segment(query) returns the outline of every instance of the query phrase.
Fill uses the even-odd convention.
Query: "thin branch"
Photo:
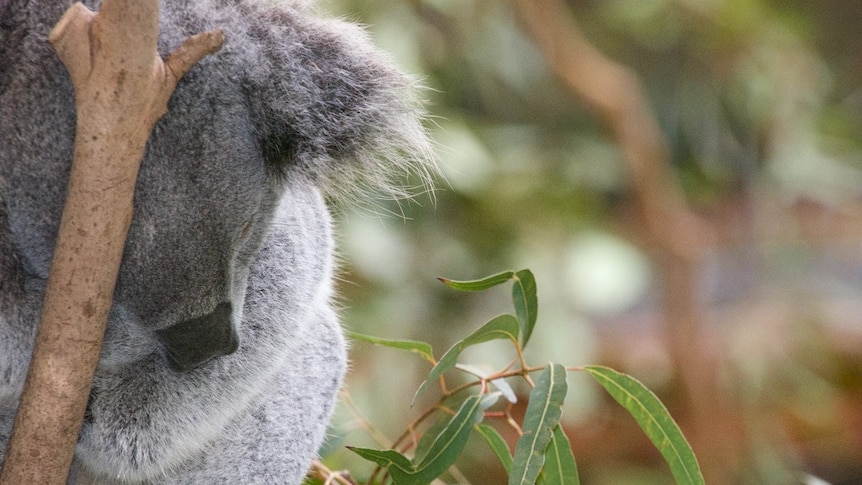
[[[587,40],[579,28],[569,8],[561,0],[517,0],[518,10],[530,34],[547,59],[550,65],[570,89],[601,117],[613,131],[631,174],[631,179],[642,208],[642,214],[656,244],[685,259],[696,258],[710,239],[710,229],[690,211],[669,166],[669,153],[658,125],[644,95],[637,77],[631,70],[607,58]]]
[[[395,446],[390,444],[390,440],[372,423],[368,419],[360,410],[353,399],[351,394],[345,389],[343,389],[340,394],[341,399],[348,409],[353,415],[355,419],[359,421],[359,426],[363,429],[381,446],[390,448]]]
[[[315,477],[324,480],[324,485],[338,484],[345,485],[359,485],[350,475],[348,471],[335,471],[328,468],[324,463],[317,459],[312,460],[312,468],[309,474],[310,477]]]

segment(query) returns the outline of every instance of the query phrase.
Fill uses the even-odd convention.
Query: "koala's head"
[[[204,71],[182,86],[168,116],[155,127],[141,167],[135,194],[135,209],[114,297],[116,304],[157,334],[162,348],[173,365],[180,369],[191,368],[213,357],[234,351],[238,344],[236,328],[239,323],[249,270],[271,223],[274,209],[284,190],[283,161],[266,159],[261,150],[251,120],[240,99],[229,101],[234,94],[228,86],[210,87]],[[209,89],[210,99],[187,96],[196,89]]]
[[[250,267],[271,226],[276,206],[297,186],[316,186],[326,193],[353,191],[358,184],[382,184],[392,173],[430,166],[429,146],[418,116],[412,81],[393,69],[359,29],[341,22],[317,20],[302,6],[223,0],[201,0],[162,5],[160,48],[163,56],[188,36],[212,28],[222,28],[227,36],[223,50],[201,61],[180,83],[169,105],[168,114],[158,122],[149,141],[137,183],[134,213],[115,294],[111,325],[129,325],[125,332],[152,336],[177,368],[189,368],[237,348],[236,335]],[[74,138],[74,101],[67,74],[46,42],[47,34],[63,10],[50,1],[0,0],[0,211],[6,211],[10,238],[21,262],[20,271],[36,281],[46,279],[65,192]],[[330,257],[322,247],[320,258]]]

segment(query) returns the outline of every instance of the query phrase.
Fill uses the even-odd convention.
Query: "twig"
[[[355,419],[359,421],[359,426],[363,429],[381,446],[386,447],[390,447],[389,439],[361,412],[353,399],[351,394],[345,389],[343,389],[340,394],[341,399],[348,409],[353,415]]]
[[[312,462],[312,469],[309,475],[313,477],[317,477],[324,480],[324,485],[330,485],[336,483],[344,485],[358,485],[356,481],[350,476],[349,472],[345,471],[334,471],[329,468],[318,459],[314,459]]]

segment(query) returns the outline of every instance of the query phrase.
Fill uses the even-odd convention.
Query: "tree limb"
[[[691,426],[692,445],[698,453],[708,483],[725,483],[733,465],[730,459],[736,452],[730,444],[717,442],[715,424],[728,421],[723,397],[718,389],[715,364],[710,352],[711,346],[701,324],[704,316],[697,294],[697,265],[714,237],[712,228],[690,210],[670,167],[669,153],[662,134],[634,72],[608,58],[592,45],[579,28],[570,8],[561,0],[517,0],[518,11],[529,33],[554,70],[573,94],[579,97],[604,120],[612,132],[621,150],[630,175],[637,202],[655,252],[656,263],[661,270],[669,352],[680,377]]]
[[[74,86],[77,116],[74,156],[67,194],[43,305],[41,322],[16,420],[0,476],[0,484],[62,484],[66,481],[89,395],[132,212],[133,193],[143,151],[154,123],[167,111],[167,103],[179,79],[204,56],[219,50],[223,41],[222,31],[212,31],[190,38],[163,63],[157,52],[158,23],[158,0],[106,0],[97,14],[77,2],[69,8],[48,37],[66,68]]]

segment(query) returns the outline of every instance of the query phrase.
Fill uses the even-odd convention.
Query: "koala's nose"
[[[180,371],[187,371],[198,367],[214,358],[235,352],[239,346],[239,336],[232,320],[232,307],[230,302],[224,302],[217,305],[214,311],[201,317],[185,321],[158,331],[156,333],[164,354],[173,369]]]

